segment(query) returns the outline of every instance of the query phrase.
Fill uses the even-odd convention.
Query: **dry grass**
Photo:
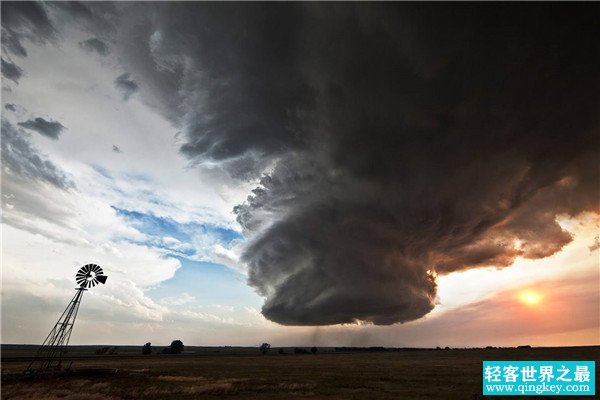
[[[80,380],[74,379],[67,381],[53,381],[50,385],[46,384],[38,384],[38,382],[29,382],[29,384],[2,386],[2,398],[18,400],[25,399],[29,399],[52,400],[56,399],[67,400],[113,400],[121,398],[106,394],[110,389],[110,383],[95,383],[89,380]]]
[[[141,399],[147,400],[170,399],[205,399],[220,398],[243,399],[389,399],[485,399],[481,394],[481,364],[483,360],[498,359],[528,360],[545,359],[598,359],[599,347],[591,348],[419,351],[368,353],[337,353],[310,355],[255,355],[211,354],[165,357],[158,356],[138,357],[89,358],[76,360],[75,368],[120,368],[117,374],[82,378],[75,375],[25,381],[10,373],[23,371],[24,363],[15,361],[2,364],[2,399],[45,399],[88,400]]]
[[[193,382],[204,381],[207,379],[206,378],[199,376],[195,377],[185,376],[162,376],[162,375],[157,377],[158,380],[172,382]]]

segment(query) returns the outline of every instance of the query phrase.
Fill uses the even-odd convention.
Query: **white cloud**
[[[185,292],[178,296],[167,297],[160,299],[159,303],[169,306],[177,306],[192,302],[196,299],[195,297],[186,292]]]
[[[212,257],[214,261],[225,265],[242,274],[247,274],[247,266],[241,259],[241,254],[243,251],[244,241],[240,240],[234,240],[226,247],[221,244],[215,244],[212,249]]]
[[[180,223],[189,222],[202,218],[207,222],[239,230],[232,211],[233,206],[243,201],[255,183],[234,182],[219,169],[192,168],[189,163],[179,152],[178,131],[160,115],[135,98],[123,103],[113,84],[114,78],[123,71],[113,55],[102,60],[80,50],[78,43],[86,37],[86,33],[72,29],[65,33],[59,48],[51,46],[31,46],[28,57],[20,60],[22,68],[28,73],[14,92],[4,93],[6,101],[22,106],[33,115],[46,115],[59,121],[69,129],[58,141],[49,141],[41,137],[33,137],[35,143],[47,153],[52,160],[73,176],[85,192],[103,198],[110,204],[173,219]],[[102,167],[112,175],[112,182],[98,182],[102,178],[88,169],[93,165]],[[121,155],[112,151],[114,144],[127,151]],[[17,123],[16,116],[9,114],[12,123]]]
[[[39,342],[66,305],[75,286],[74,275],[82,265],[92,262],[101,265],[108,277],[107,284],[98,286],[86,293],[79,327],[80,337],[75,331],[74,340],[90,338],[92,342],[131,341],[130,336],[111,331],[109,327],[129,323],[144,329],[165,332],[169,330],[169,320],[178,319],[189,325],[204,321],[219,321],[229,325],[235,317],[227,306],[204,308],[187,308],[175,312],[167,307],[179,302],[180,306],[190,306],[194,297],[186,293],[181,298],[155,302],[145,291],[172,278],[181,263],[169,256],[115,211],[115,207],[167,218],[181,224],[193,222],[240,230],[231,211],[233,206],[243,200],[253,183],[233,183],[223,172],[216,169],[191,168],[187,160],[180,155],[176,129],[161,116],[133,97],[125,103],[114,87],[114,80],[122,71],[117,58],[110,56],[101,59],[80,50],[78,43],[87,37],[86,33],[72,29],[63,31],[61,47],[28,45],[28,57],[19,60],[26,74],[17,88],[3,93],[4,101],[18,105],[18,113],[4,113],[12,125],[36,115],[42,115],[60,121],[67,129],[56,142],[34,134],[28,139],[76,184],[65,190],[50,184],[24,178],[9,170],[4,170],[2,182],[3,232],[2,254],[3,338],[5,342]],[[172,237],[161,238],[162,244],[181,251],[195,249],[203,260],[212,260],[214,248],[220,244],[217,236],[200,232],[191,243],[183,243]],[[114,145],[127,150],[119,155],[112,150]]]

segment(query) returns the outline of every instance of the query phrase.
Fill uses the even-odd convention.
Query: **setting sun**
[[[541,301],[542,297],[540,293],[533,290],[531,290],[527,289],[520,292],[518,296],[519,300],[523,303],[529,306],[534,306],[538,305]]]

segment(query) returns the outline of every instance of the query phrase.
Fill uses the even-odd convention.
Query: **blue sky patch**
[[[130,225],[148,237],[146,241],[136,243],[161,249],[169,255],[199,260],[208,261],[214,245],[220,245],[227,248],[232,242],[243,238],[241,234],[233,230],[213,225],[193,222],[189,223],[179,223],[170,218],[159,217],[152,214],[128,210],[112,206],[119,216],[123,217]]]
[[[249,306],[259,309],[262,305],[262,298],[256,294],[254,290],[246,284],[246,278],[241,274],[221,265],[208,262],[198,262],[176,256],[180,261],[182,266],[176,272],[174,277],[145,292],[156,301],[169,297],[177,297],[186,292],[195,298],[189,305],[206,305],[217,304],[238,307]]]

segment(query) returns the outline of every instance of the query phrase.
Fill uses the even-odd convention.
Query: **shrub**
[[[259,348],[259,349],[263,355],[267,354],[268,351],[271,347],[272,346],[268,343],[263,343]]]
[[[146,355],[151,354],[152,354],[152,350],[151,343],[149,342],[145,344],[142,349],[142,354]]]
[[[184,345],[182,341],[180,340],[173,340],[170,346],[170,354],[180,354],[184,349]]]

